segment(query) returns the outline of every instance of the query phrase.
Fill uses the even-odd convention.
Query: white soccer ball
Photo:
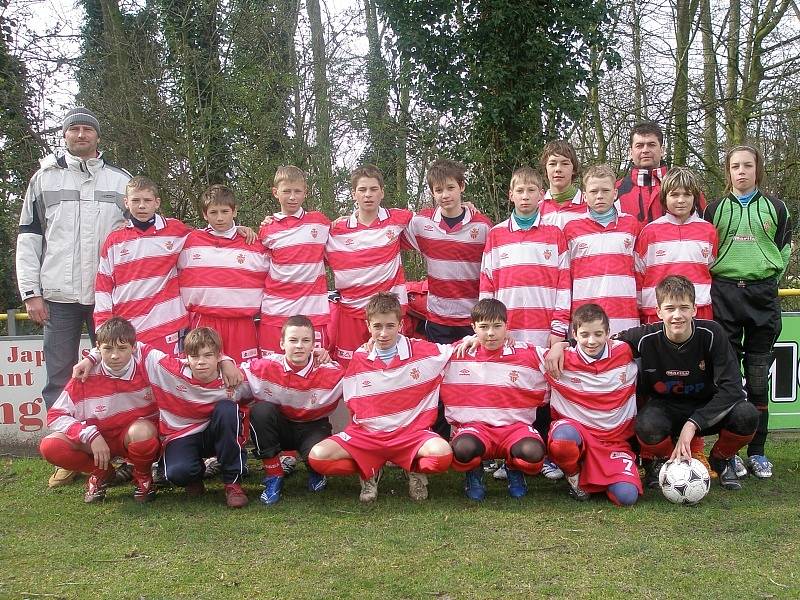
[[[706,496],[710,489],[710,474],[704,465],[696,459],[692,458],[691,461],[679,460],[665,463],[659,473],[659,481],[663,495],[671,502],[676,504],[693,505],[697,504]]]

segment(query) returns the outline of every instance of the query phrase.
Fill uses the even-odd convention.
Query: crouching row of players
[[[451,468],[465,473],[464,493],[477,502],[485,497],[482,460],[505,459],[511,497],[527,494],[526,476],[539,473],[545,452],[564,470],[572,497],[584,501],[593,493],[605,493],[615,505],[630,506],[643,493],[631,440],[635,438],[648,465],[645,482],[655,487],[663,461],[691,459],[690,443],[695,435],[720,434],[709,455],[724,489],[740,489],[733,456],[753,438],[759,411],[746,400],[732,347],[716,322],[695,319],[694,285],[682,276],[669,276],[656,288],[660,323],[629,329],[610,339],[608,317],[598,305],[588,304],[573,312],[574,345],[560,342],[548,349],[510,343],[505,305],[494,299],[480,300],[471,313],[475,335],[451,346],[401,336],[401,307],[395,295],[381,292],[371,299],[365,311],[372,340],[356,352],[346,372],[325,355],[315,358],[312,322],[301,316],[291,317],[282,328],[281,353],[243,363],[240,370],[221,351],[218,335],[205,327],[190,332],[185,341],[185,361],[137,343],[129,322],[113,318],[98,331],[98,348],[76,367],[76,376],[47,415],[54,432],[41,442],[41,455],[57,466],[89,473],[85,501],[104,498],[112,455],[124,456],[134,467],[135,499],[146,502],[155,496],[150,466],[160,455],[166,479],[195,496],[203,492],[204,457],[219,457],[228,506],[241,507],[249,502],[240,482],[246,471],[245,435],[248,419],[255,455],[263,461],[266,474],[261,501],[269,505],[279,501],[284,483],[279,452],[295,449],[308,466],[310,491],[324,490],[327,476],[359,475],[363,502],[376,500],[382,467],[389,461],[409,472],[409,495],[417,501],[427,498],[427,475]],[[333,436],[328,416],[343,396],[351,415],[350,425]],[[454,432],[449,443],[431,431],[440,399]],[[547,441],[530,425],[548,398],[553,418]],[[640,389],[649,399],[636,415],[637,357],[641,364]]]

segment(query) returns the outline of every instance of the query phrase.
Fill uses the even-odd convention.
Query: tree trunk
[[[676,62],[675,66],[676,80],[672,103],[674,120],[673,143],[673,165],[685,165],[687,161],[689,145],[688,132],[688,115],[689,111],[688,92],[689,81],[688,76],[688,61],[692,24],[697,7],[697,0],[678,0],[676,4],[677,17],[676,22]]]
[[[703,57],[703,81],[702,102],[704,119],[702,160],[706,169],[715,179],[720,180],[718,133],[717,111],[718,105],[715,83],[716,79],[717,65],[711,17],[711,0],[701,0],[700,7],[700,24],[702,35]]]
[[[330,138],[330,106],[328,96],[327,63],[324,33],[319,0],[306,0],[306,4],[311,30],[314,82],[315,134],[316,140],[313,163],[316,168],[321,205],[333,211],[333,202],[334,194],[332,169],[331,165],[332,149]]]

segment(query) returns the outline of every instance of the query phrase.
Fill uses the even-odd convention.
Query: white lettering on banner
[[[32,336],[24,338],[8,338],[0,337],[0,366],[0,448],[35,450],[41,438],[47,434],[46,408],[41,393],[47,378],[41,336]],[[81,351],[85,354],[89,347],[88,337],[84,337],[81,342]]]

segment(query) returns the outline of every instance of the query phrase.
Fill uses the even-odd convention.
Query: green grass
[[[507,497],[504,485],[490,481],[488,499],[478,506],[460,496],[461,477],[453,473],[431,479],[429,501],[417,505],[407,498],[406,483],[398,469],[387,469],[376,504],[362,507],[357,500],[359,485],[355,478],[333,479],[324,493],[314,496],[304,491],[304,470],[287,479],[283,501],[272,509],[257,502],[260,476],[252,475],[245,486],[253,503],[239,512],[225,508],[220,483],[211,484],[207,496],[189,502],[182,491],[162,491],[155,502],[143,507],[132,502],[130,486],[111,489],[104,504],[84,505],[80,484],[54,490],[45,489],[50,468],[40,460],[0,458],[0,598],[234,598],[238,599],[301,598],[597,598],[800,598],[800,440],[784,439],[770,443],[776,476],[770,481],[747,480],[743,492],[724,492],[715,482],[709,495],[697,508],[673,506],[652,490],[633,509],[617,509],[600,496],[582,505],[566,497],[566,483],[533,479],[529,496],[518,502]]]

